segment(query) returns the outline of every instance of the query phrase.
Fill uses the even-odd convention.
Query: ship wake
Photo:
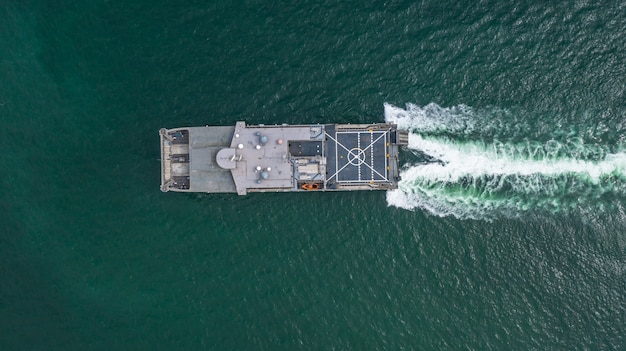
[[[422,209],[439,216],[454,216],[460,218],[489,219],[499,216],[516,217],[527,211],[562,212],[574,211],[581,208],[607,209],[619,205],[626,192],[626,153],[618,143],[591,143],[585,136],[598,139],[593,133],[577,133],[538,122],[533,125],[528,124],[528,118],[516,116],[505,110],[478,111],[466,106],[443,108],[433,103],[423,107],[409,104],[405,109],[385,104],[386,121],[398,124],[399,128],[409,130],[409,148],[430,161],[417,161],[403,166],[399,188],[387,193],[387,201],[389,205],[411,210]]]

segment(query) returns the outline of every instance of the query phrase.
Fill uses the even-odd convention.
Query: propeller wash
[[[398,189],[387,192],[387,201],[389,205],[411,210],[422,209],[439,216],[454,216],[460,218],[484,219],[502,215],[516,217],[529,210],[557,213],[592,207],[609,208],[619,203],[626,193],[626,153],[620,143],[623,135],[604,145],[593,141],[596,128],[562,130],[552,119],[543,121],[519,115],[503,110],[478,111],[463,105],[446,109],[432,103],[423,107],[408,103],[405,109],[385,103],[386,122],[398,124],[398,128],[410,131],[408,148],[415,156],[415,163],[403,165]]]

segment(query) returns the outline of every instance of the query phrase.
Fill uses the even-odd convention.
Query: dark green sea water
[[[523,1],[511,6],[504,1],[295,1],[1,1],[0,6],[0,280],[0,350],[369,350],[626,350],[626,6],[623,1]],[[412,149],[404,151],[404,178],[399,191],[310,194],[192,195],[160,192],[158,129],[164,127],[233,124],[240,119],[252,123],[355,123],[385,120],[399,121],[411,131]]]

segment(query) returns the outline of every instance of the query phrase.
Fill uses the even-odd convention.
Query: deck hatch
[[[302,140],[304,141],[296,140],[289,140],[289,152],[292,156],[297,157],[310,157],[322,155],[322,141],[312,140]]]

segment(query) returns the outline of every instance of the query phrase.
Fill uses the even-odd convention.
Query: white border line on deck
[[[385,151],[384,155],[385,173],[387,168],[387,136],[389,130],[385,131],[369,131],[371,137],[371,141],[368,146],[361,150],[361,152],[365,152],[371,148],[371,165],[364,163],[372,172],[372,178],[366,182],[389,182],[387,176],[381,174],[373,167],[374,151],[374,144],[378,142],[383,137],[384,145],[383,150]],[[338,152],[340,146],[349,153],[351,151],[336,139],[325,132],[325,135],[335,142],[335,150],[336,172],[325,180],[328,181],[336,177],[336,182],[341,183],[366,183],[361,178],[361,172],[360,168],[361,162],[358,166],[358,180],[339,180],[338,174],[351,164],[348,162],[340,168],[338,161],[339,157]],[[360,138],[362,131],[340,131],[335,133],[335,137],[339,134],[357,134],[357,145],[360,146]],[[381,177],[383,180],[374,180],[374,173]],[[381,135],[374,140],[372,135],[380,133]]]

